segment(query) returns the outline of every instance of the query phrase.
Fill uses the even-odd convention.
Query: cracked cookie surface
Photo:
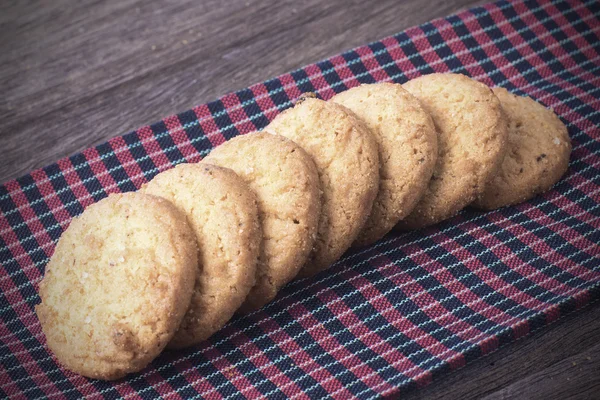
[[[78,217],[74,219],[59,240],[41,283],[39,292],[42,300],[36,309],[48,345],[61,363],[71,370],[87,377],[108,380],[119,378],[142,369],[159,354],[175,333],[190,303],[197,266],[197,249],[194,235],[184,216],[169,201],[151,195],[136,193],[112,194],[90,206]]]
[[[453,216],[483,193],[486,184],[498,170],[505,154],[507,138],[507,122],[498,99],[489,87],[463,75],[447,73],[433,73],[409,81],[402,86],[417,98],[425,110],[431,116],[438,134],[438,157],[431,179],[423,196],[411,213],[396,226],[401,230],[416,229],[434,224]]]
[[[198,247],[199,270],[195,281],[193,294],[190,306],[176,334],[167,346],[171,348],[181,348],[193,345],[207,338],[218,330],[228,321],[243,302],[254,283],[257,263],[262,236],[259,225],[256,196],[241,178],[231,170],[209,164],[198,163],[194,164],[182,164],[161,173],[142,188],[144,192],[166,198],[185,214],[196,236]]]
[[[233,138],[215,149],[202,161],[230,168],[238,174],[257,195],[259,218],[264,238],[257,273],[256,283],[239,311],[248,312],[259,308],[273,299],[281,288],[295,277],[306,261],[315,243],[321,206],[319,178],[316,167],[312,159],[300,146],[286,138],[262,132],[257,132]]]
[[[507,152],[499,171],[486,186],[485,190],[472,205],[478,208],[489,210],[522,202],[548,190],[562,177],[567,170],[571,151],[571,143],[566,126],[562,123],[555,113],[528,97],[523,97],[512,94],[503,88],[493,88],[493,91],[500,101],[508,120],[509,133],[507,148]]]
[[[431,177],[437,157],[437,134],[430,116],[422,108],[418,100],[398,84],[388,83],[366,84],[339,93],[330,100],[345,106],[355,113],[369,128],[378,142],[380,165],[380,181],[379,190],[370,215],[354,245],[366,246],[380,239],[386,234],[403,218],[411,212],[423,194]]]
[[[322,208],[315,247],[299,274],[302,277],[310,276],[326,269],[343,255],[357,237],[365,223],[372,208],[379,186],[379,163],[377,142],[366,125],[344,106],[310,97],[300,98],[294,107],[281,113],[266,127],[265,131],[285,136],[300,145],[314,160],[319,176],[322,192]]]

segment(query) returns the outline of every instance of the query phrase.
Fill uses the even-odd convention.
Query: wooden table
[[[9,1],[0,3],[0,181],[4,182],[113,137],[241,88],[416,25],[483,2],[471,0],[342,1],[208,0],[157,1],[127,0],[109,2],[56,0],[51,2]],[[594,304],[486,357],[472,362],[461,370],[441,377],[428,387],[410,392],[408,398],[542,398],[547,399],[600,398],[600,306]]]

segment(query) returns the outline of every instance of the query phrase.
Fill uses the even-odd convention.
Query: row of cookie
[[[396,225],[403,229],[423,227],[448,218],[473,201],[486,208],[521,200],[558,179],[566,167],[570,146],[564,125],[550,112],[529,99],[515,97],[497,88],[497,98],[486,86],[461,75],[433,74],[410,81],[406,85],[388,84],[364,85],[339,94],[328,102],[306,96],[274,119],[264,132],[239,136],[217,147],[201,164],[184,164],[159,174],[138,193],[112,196],[87,209],[62,236],[39,291],[43,302],[37,309],[50,348],[68,368],[87,376],[111,380],[142,368],[166,346],[180,348],[197,343],[219,330],[240,306],[243,312],[253,311],[273,299],[281,287],[294,278],[309,276],[327,268],[352,245],[367,245],[381,238]],[[190,248],[189,236],[194,237],[199,251]]]

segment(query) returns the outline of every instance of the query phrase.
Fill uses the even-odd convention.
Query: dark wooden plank
[[[567,398],[600,398],[599,386],[600,382],[600,304],[596,303],[563,318],[552,325],[510,344],[487,356],[471,362],[461,369],[441,377],[425,388],[417,389],[407,394],[406,399],[481,399],[530,399],[561,400]],[[597,396],[589,397],[589,393],[597,393]]]
[[[600,343],[592,347],[584,350],[580,353],[562,360],[539,372],[528,376],[503,389],[485,397],[485,400],[500,400],[510,398],[543,399],[547,400],[556,399],[598,399],[600,395],[600,358]]]
[[[280,1],[266,0],[244,1],[190,1],[147,2],[139,0],[113,2],[60,0],[51,2],[11,2],[3,4],[0,14],[0,129],[0,182],[16,177],[78,151],[166,116],[214,99],[221,95],[402,30],[410,26],[449,14],[482,0],[459,0],[423,2],[418,0],[366,2],[362,1]]]

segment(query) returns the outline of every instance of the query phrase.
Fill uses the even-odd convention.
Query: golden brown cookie
[[[259,214],[264,237],[256,282],[240,311],[246,312],[258,309],[273,299],[281,287],[293,279],[306,261],[315,242],[321,205],[318,175],[314,162],[304,150],[292,141],[283,137],[261,132],[236,137],[214,149],[203,161],[230,168],[242,178],[257,195]]]
[[[168,201],[154,196],[137,193],[114,194],[88,207],[79,217],[74,219],[59,240],[40,286],[41,303],[36,309],[48,346],[65,367],[86,377],[102,379],[117,379],[129,373],[141,370],[159,354],[175,333],[190,303],[197,266],[197,248],[194,235],[184,216]]]
[[[320,217],[317,239],[314,250],[298,276],[305,277],[326,269],[344,253],[356,239],[370,212],[379,187],[379,164],[377,142],[364,123],[357,118],[351,111],[341,105],[312,98],[303,98],[292,108],[281,113],[266,127],[266,131],[287,137],[302,146],[316,163],[322,190],[322,211]]]
[[[437,73],[420,77],[406,83],[402,86],[416,97],[432,118],[438,133],[438,159],[432,176],[424,195],[411,214],[402,220],[396,227],[403,229],[415,229],[434,224],[451,217],[474,200],[484,191],[485,185],[498,170],[504,156],[507,139],[507,123],[498,99],[486,85],[459,74],[441,74]]]
[[[528,97],[522,97],[511,94],[505,88],[494,88],[493,91],[500,101],[508,121],[509,134],[508,139],[508,149],[500,169],[491,181],[486,185],[485,190],[472,205],[478,208],[489,210],[522,202],[548,190],[562,177],[567,170],[571,149],[571,144],[567,129],[557,116],[550,110]]]
[[[256,196],[241,178],[229,169],[207,164],[180,164],[174,168],[160,173],[142,189],[146,192],[168,199],[186,215],[198,241],[199,252],[198,256],[200,269],[197,275],[191,304],[179,329],[169,344],[168,348],[184,348],[206,339],[218,330],[228,321],[243,302],[254,283],[262,235],[259,226]]]
[[[398,84],[387,83],[361,85],[336,95],[330,100],[351,109],[368,127],[374,135],[379,144],[380,176],[379,191],[368,220],[355,242],[359,246],[366,246],[380,239],[394,227],[399,221],[410,213],[422,196],[431,177],[437,157],[437,134],[431,118],[423,109],[418,100]]]

